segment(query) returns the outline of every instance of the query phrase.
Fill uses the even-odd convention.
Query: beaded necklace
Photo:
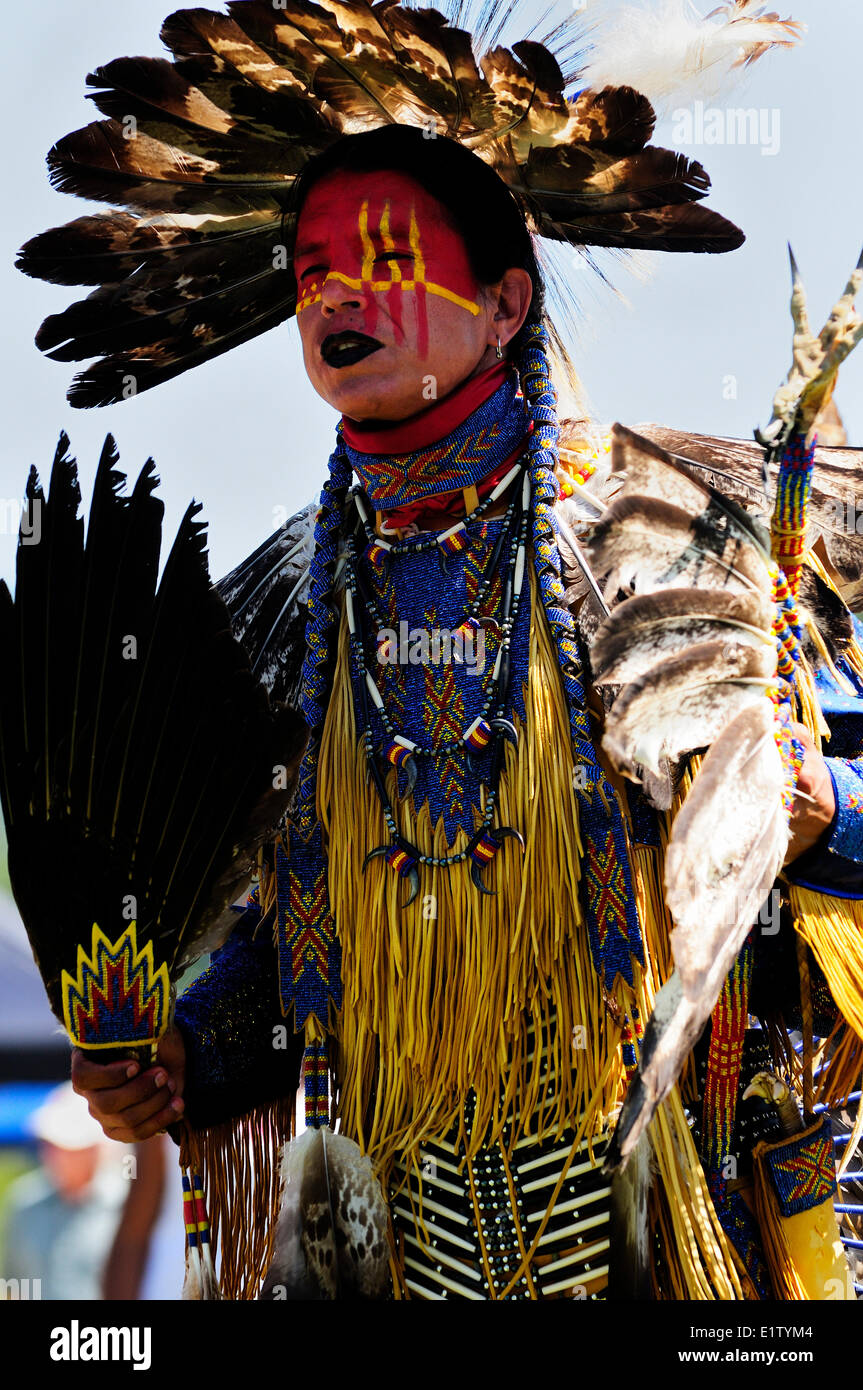
[[[371,781],[381,801],[390,842],[371,850],[365,862],[382,854],[393,869],[411,884],[404,907],[412,903],[419,890],[418,865],[448,868],[472,858],[471,878],[481,892],[490,892],[479,876],[508,835],[521,839],[510,827],[493,827],[499,781],[503,765],[503,738],[518,739],[514,725],[506,718],[511,669],[510,642],[519,609],[525,573],[526,547],[530,518],[530,479],[525,469],[526,455],[462,523],[439,536],[413,538],[383,547],[373,532],[363,557],[358,557],[353,537],[348,539],[346,550],[346,607],[355,687],[359,693],[356,715]],[[464,636],[489,622],[498,630],[499,646],[480,712],[457,738],[420,744],[399,732],[368,665],[366,653],[371,646],[367,617],[382,631],[386,622],[362,573],[362,563],[376,568],[411,553],[415,554],[438,547],[445,565],[446,541],[463,532],[459,551],[467,544],[467,530],[522,474],[520,486],[514,486],[497,544],[493,547],[474,598],[455,635]],[[442,858],[424,854],[400,832],[378,761],[379,754],[407,775],[407,796],[416,785],[416,758],[443,759],[462,747],[478,752],[491,748],[491,766],[482,818],[466,848]],[[483,604],[499,571],[502,581],[503,601],[499,620],[481,618]],[[369,699],[378,713],[388,741],[378,753],[373,746]],[[355,502],[367,536],[370,530],[362,498],[355,493]]]

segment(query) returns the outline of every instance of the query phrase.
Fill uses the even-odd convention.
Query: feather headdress
[[[36,343],[56,361],[101,360],[77,376],[68,393],[73,406],[110,404],[166,381],[278,325],[295,313],[292,188],[309,159],[346,134],[399,122],[458,140],[495,168],[522,201],[535,234],[576,245],[722,253],[741,244],[742,232],[715,212],[699,205],[711,183],[701,164],[650,144],[655,115],[648,99],[630,85],[588,84],[578,71],[564,74],[555,52],[571,51],[583,32],[572,16],[544,43],[530,38],[502,48],[493,19],[500,6],[484,5],[477,30],[491,45],[479,55],[467,30],[449,25],[439,11],[366,0],[229,0],[226,14],[199,8],[177,11],[164,22],[161,35],[171,58],[120,58],[89,74],[92,100],[105,118],[59,140],[47,157],[54,187],[113,207],[34,237],[21,250],[18,265],[26,274],[60,284],[96,286],[90,295],[42,323]],[[748,0],[740,0],[719,33],[729,33],[740,61],[752,61],[773,44],[793,41],[793,24],[751,12]]]
[[[661,0],[648,6],[629,4],[622,9],[604,34],[602,48],[589,63],[586,76],[595,87],[624,81],[644,92],[652,102],[663,105],[670,101],[715,95],[733,73],[743,71],[773,46],[792,47],[805,31],[805,25],[790,19],[781,19],[776,11],[768,11],[762,0],[726,0],[704,17],[690,0]]]

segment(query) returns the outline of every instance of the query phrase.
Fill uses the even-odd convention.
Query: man
[[[293,192],[289,211],[277,199],[279,235],[289,228],[292,287],[267,313],[297,312],[309,381],[342,416],[315,532],[308,587],[296,584],[284,540],[305,549],[299,517],[221,585],[240,636],[277,696],[298,689],[310,736],[289,825],[244,920],[210,970],[182,999],[153,1069],[74,1056],[74,1083],[113,1138],[141,1140],[184,1118],[212,1158],[237,1153],[236,1134],[260,1147],[264,1111],[293,1097],[302,1054],[309,1124],[337,1123],[371,1158],[391,1202],[395,1294],[423,1298],[603,1297],[613,1263],[628,1264],[626,1224],[610,1234],[612,1192],[600,1168],[642,1023],[665,973],[667,916],[660,896],[662,840],[655,816],[607,762],[590,702],[557,511],[571,484],[560,464],[543,289],[524,209],[492,166],[439,132],[396,124],[322,143],[324,153],[279,177]],[[259,329],[262,306],[253,298],[278,261],[255,271],[269,212],[270,165],[285,152],[247,150],[250,209],[236,213],[237,187],[210,167],[225,124],[190,91],[178,117],[173,91],[141,69],[114,73],[127,96],[181,124],[157,160],[107,133],[108,169],[138,207],[164,178],[183,208],[204,189],[221,211],[135,226],[127,252],[154,287],[110,284],[112,327],[100,341],[106,357],[75,389],[87,404],[114,399],[125,369],[142,390]],[[520,46],[534,85],[495,162],[526,197],[537,230],[602,244],[716,251],[739,245],[740,233],[712,212],[688,206],[704,182],[653,150],[666,194],[659,210],[624,157],[648,138],[653,113],[629,88],[561,106],[562,76],[529,45]],[[660,1253],[638,1250],[637,1277],[662,1296],[745,1297],[768,1287],[757,1239],[737,1232],[718,1187],[714,1206],[676,1088],[650,1142],[658,1178],[649,1201]],[[217,15],[177,17],[165,32],[208,102],[220,93],[224,47],[245,82],[260,81],[260,52],[289,51],[292,74],[308,62],[309,28],[326,55],[328,10],[283,24],[255,4],[233,6],[229,32]],[[368,63],[368,24],[398,48],[401,73],[411,66],[400,25],[421,27],[424,44],[444,43],[437,20],[357,5],[359,81],[346,99],[341,54],[316,60],[303,97],[314,106],[381,102]],[[798,736],[791,858],[823,846],[857,864],[853,832],[840,820],[829,764]],[[164,309],[163,250],[193,259],[216,238],[220,292],[180,276],[182,312]],[[58,155],[78,192],[104,186],[102,143],[73,141]],[[227,1292],[257,1291],[263,1270],[225,1263]],[[185,155],[190,123],[207,128],[207,168]],[[293,661],[301,590],[309,608],[301,672]],[[468,649],[482,633],[484,661],[446,659]],[[51,330],[72,339],[87,326],[72,320]],[[130,227],[112,223],[122,260]],[[743,1275],[729,1243],[746,1244]],[[736,1068],[731,1108],[746,1080]],[[646,1211],[645,1190],[628,1207]]]
[[[100,1300],[103,1269],[118,1226],[125,1190],[119,1171],[110,1161],[100,1129],[88,1113],[84,1102],[67,1083],[52,1090],[31,1117],[30,1128],[38,1143],[39,1168],[19,1179],[9,1191],[3,1247],[5,1281],[30,1281],[30,1298]]]

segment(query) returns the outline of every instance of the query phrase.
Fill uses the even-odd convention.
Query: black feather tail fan
[[[75,1044],[88,1049],[141,1049],[144,1056],[171,1023],[173,984],[185,966],[211,944],[214,927],[248,880],[262,844],[274,836],[286,809],[306,737],[302,716],[270,700],[231,629],[229,612],[208,578],[204,527],[190,506],[158,580],[163,510],[153,463],[148,461],[128,497],[113,440],[107,439],[97,473],[85,545],[76,468],[63,435],[55,457],[47,499],[33,472],[19,541],[15,597],[0,585],[0,640],[8,656],[0,682],[0,797],[8,835],[10,881],[53,1009]]]

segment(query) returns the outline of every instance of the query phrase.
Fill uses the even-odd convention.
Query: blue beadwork
[[[510,373],[497,391],[438,444],[400,455],[381,455],[363,452],[345,443],[347,456],[373,506],[378,510],[392,510],[415,502],[419,496],[428,497],[460,490],[480,482],[517,450],[526,432],[525,405],[515,373]]]
[[[418,808],[428,802],[432,823],[442,820],[447,840],[452,845],[459,828],[472,837],[480,810],[480,786],[489,784],[493,746],[469,754],[462,737],[475,718],[490,712],[489,700],[495,695],[490,680],[500,640],[492,627],[485,634],[484,670],[473,675],[474,667],[456,662],[378,664],[372,655],[369,668],[386,704],[383,713],[368,701],[371,745],[378,753],[388,745],[392,732],[403,735],[424,749],[439,743],[444,751],[434,757],[417,757],[413,804]],[[483,566],[508,522],[503,518],[474,522],[468,528],[468,548],[448,560],[446,582],[442,583],[438,557],[417,545],[379,572],[370,567],[367,572],[377,620],[395,627],[403,621],[408,632],[455,631],[472,605]],[[527,683],[530,607],[526,588],[509,635],[511,668],[509,697],[503,712],[510,721],[514,714],[525,720],[523,686]],[[352,679],[358,723],[362,726],[364,672],[358,661],[353,664]],[[497,591],[483,615],[499,617],[501,596]],[[404,790],[408,773],[399,769],[399,788]],[[390,711],[395,709],[400,719],[394,728]]]
[[[836,812],[827,847],[830,851],[854,862],[863,864],[863,758],[850,761],[834,758],[824,758],[832,777],[836,798]]]
[[[633,981],[632,958],[644,962],[644,952],[629,865],[623,820],[613,790],[596,757],[587,709],[574,621],[565,598],[555,516],[557,444],[556,394],[549,375],[547,329],[534,321],[529,330],[519,372],[533,427],[528,446],[533,495],[533,521],[534,559],[540,593],[556,646],[568,708],[574,753],[583,777],[577,785],[580,809],[580,831],[585,849],[585,907],[593,964],[609,989],[619,973],[630,985]]]

